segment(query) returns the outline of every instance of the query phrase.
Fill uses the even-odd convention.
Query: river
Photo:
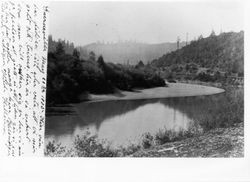
[[[173,131],[186,130],[192,126],[199,126],[198,122],[199,118],[210,113],[209,109],[213,109],[220,108],[221,102],[217,102],[225,97],[225,93],[221,93],[219,94],[203,96],[179,97],[154,99],[134,100],[116,100],[97,102],[84,102],[74,105],[73,107],[69,106],[50,108],[50,112],[46,115],[46,142],[54,140],[54,141],[68,147],[72,146],[74,139],[76,135],[81,135],[88,131],[92,134],[97,136],[99,140],[106,140],[112,147],[125,146],[132,143],[138,144],[141,140],[142,135],[149,131],[152,135],[162,129],[172,130]]]

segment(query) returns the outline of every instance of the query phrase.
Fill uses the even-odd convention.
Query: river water
[[[60,107],[50,108],[50,112],[47,113],[46,122],[46,142],[54,140],[54,141],[68,147],[72,146],[74,139],[76,135],[81,135],[88,131],[97,136],[99,140],[105,140],[115,147],[118,146],[125,146],[131,143],[137,143],[141,142],[141,138],[144,133],[149,132],[153,134],[162,129],[177,131],[182,130],[187,130],[190,126],[197,125],[197,118],[198,118],[209,113],[209,109],[214,108],[218,108],[221,106],[217,99],[223,99],[225,93],[215,95],[172,98],[158,99],[136,100],[110,101],[96,102],[85,102],[73,105],[75,107]]]

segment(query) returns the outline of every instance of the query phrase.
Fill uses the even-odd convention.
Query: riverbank
[[[149,149],[145,149],[137,146],[133,146],[116,151],[109,148],[105,148],[102,144],[98,144],[96,140],[95,136],[90,137],[76,138],[76,147],[69,150],[59,144],[55,144],[54,142],[50,142],[46,145],[45,152],[45,156],[50,157],[204,157],[208,158],[217,157],[244,157],[244,124],[242,121],[241,123],[237,123],[230,127],[226,128],[216,128],[204,133],[192,137],[177,141],[173,142],[169,142],[162,145],[153,146]]]
[[[183,98],[183,103],[180,99],[174,109],[182,111],[197,121],[198,126],[202,126],[203,131],[191,129],[186,132],[178,134],[167,130],[161,130],[154,135],[154,134],[143,135],[142,141],[139,141],[138,145],[133,145],[115,150],[98,143],[98,138],[84,137],[79,140],[79,144],[76,145],[71,148],[74,153],[69,155],[63,151],[63,156],[74,156],[85,157],[89,156],[96,157],[126,157],[130,156],[137,157],[242,157],[244,153],[243,152],[244,140],[243,111],[244,109],[243,90],[235,90],[236,88],[227,89],[227,90],[224,94],[220,94],[210,101],[205,99],[207,97],[199,97],[194,100],[195,102],[187,101],[196,97]],[[89,115],[99,117],[94,117],[91,123],[95,123],[100,116],[101,120],[97,123],[101,123],[103,118],[109,118],[114,115],[120,115],[127,112],[131,105],[123,106],[125,102],[103,102],[100,103],[83,104],[87,105],[77,113],[83,113],[81,117],[85,118]],[[222,91],[222,89],[218,89],[214,87],[210,87],[178,83],[170,83],[168,87],[158,87],[153,90],[149,89],[154,95],[157,91],[162,90],[162,96],[179,94],[185,91],[185,95],[180,96],[185,96],[188,94],[201,93],[201,95],[206,95],[217,93],[211,91]],[[58,156],[54,151],[56,151],[54,145],[46,147],[49,151],[52,151],[52,155],[48,152],[47,156]],[[152,115],[158,116],[159,114],[153,112],[151,107],[150,112],[146,111]],[[59,118],[58,123],[64,122],[64,118]],[[122,125],[122,130],[130,131],[132,130],[125,130],[125,125]],[[154,118],[149,120],[156,125]],[[69,115],[67,120],[73,123]],[[141,117],[138,118],[145,121],[148,119]],[[95,147],[91,144],[95,141],[97,145]],[[120,103],[122,110],[119,109],[118,103]],[[122,135],[122,132],[113,132],[121,135]],[[205,92],[200,93],[203,87]],[[87,118],[82,121],[91,121]],[[135,128],[141,128],[142,125],[139,125]],[[116,130],[112,127],[112,132]],[[58,127],[54,126],[54,128],[60,128],[61,126]],[[88,106],[95,105],[91,108]],[[145,93],[144,89],[141,93]],[[165,119],[157,119],[162,121]],[[113,100],[107,97],[106,99]],[[134,110],[137,106],[131,109]],[[171,92],[168,90],[175,90]],[[186,108],[181,106],[188,106]],[[103,115],[103,113],[107,114],[109,115]],[[131,117],[130,119],[126,121],[131,121]],[[145,145],[145,138],[147,146]],[[128,98],[126,95],[123,97]],[[193,92],[191,93],[191,87]],[[98,107],[100,108],[98,112]]]
[[[100,101],[115,100],[128,100],[147,99],[158,98],[179,97],[196,96],[205,95],[209,95],[221,93],[225,91],[224,89],[208,86],[194,84],[178,83],[167,83],[168,87],[159,87],[147,89],[136,90],[132,92],[126,91],[121,91],[120,93],[114,94],[110,94],[100,95],[90,94],[88,98],[89,101],[94,102]]]
[[[131,157],[244,157],[244,125],[242,121],[241,123],[234,124],[234,126],[227,128],[217,128],[209,131],[201,135],[189,138],[179,141],[167,143],[159,146],[155,146],[149,149],[144,149],[137,152],[131,155]]]

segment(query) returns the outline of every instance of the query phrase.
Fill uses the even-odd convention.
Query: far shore
[[[90,94],[89,97],[89,101],[87,102],[96,102],[112,100],[128,100],[147,99],[162,98],[177,97],[198,96],[207,95],[211,95],[221,93],[225,91],[224,89],[208,86],[199,85],[195,84],[177,83],[167,83],[168,86],[164,87],[159,87],[147,89],[139,89],[132,92],[128,91],[121,91],[120,93],[114,94],[106,94],[100,95]]]

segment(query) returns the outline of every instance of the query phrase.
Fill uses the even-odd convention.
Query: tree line
[[[47,89],[47,104],[49,105],[66,103],[79,102],[82,95],[88,95],[89,93],[98,94],[103,94],[114,93],[120,90],[132,91],[136,88],[148,88],[160,86],[165,86],[165,81],[150,68],[142,65],[138,67],[134,66],[109,63],[105,62],[102,56],[96,58],[94,53],[86,60],[80,58],[80,52],[74,47],[72,54],[66,53],[62,43],[58,41],[55,51],[48,53]]]

